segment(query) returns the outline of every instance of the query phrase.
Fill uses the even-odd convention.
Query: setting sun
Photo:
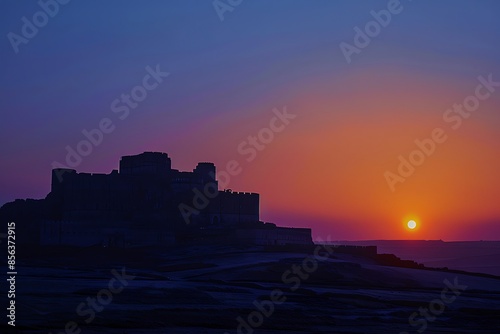
[[[408,221],[407,225],[409,229],[413,229],[412,230],[416,228],[417,225],[415,221],[413,220],[409,220],[411,221]]]

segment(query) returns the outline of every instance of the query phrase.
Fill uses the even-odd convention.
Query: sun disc
[[[411,221],[408,221],[407,225],[409,229],[415,229],[417,225],[415,221],[413,220],[409,220]]]

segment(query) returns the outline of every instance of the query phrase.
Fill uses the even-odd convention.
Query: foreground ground
[[[16,330],[21,333],[260,333],[398,333],[402,332],[415,333],[425,327],[425,333],[497,333],[500,326],[500,279],[447,272],[380,266],[375,259],[335,253],[320,261],[311,257],[314,249],[299,251],[265,251],[259,248],[215,247],[193,246],[162,251],[93,249],[79,250],[44,250],[22,257],[18,266]],[[436,312],[419,315],[419,308],[423,312],[430,308]],[[117,272],[122,279],[121,285],[117,279],[110,285]],[[96,303],[91,308],[88,297]],[[455,285],[454,293],[448,285]]]

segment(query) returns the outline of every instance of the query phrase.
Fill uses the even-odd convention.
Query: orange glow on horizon
[[[490,222],[500,217],[500,181],[497,175],[500,168],[500,145],[496,123],[490,120],[500,106],[500,99],[495,96],[481,104],[480,109],[471,115],[458,130],[453,130],[442,120],[443,112],[455,102],[461,102],[474,88],[475,78],[467,85],[459,86],[453,80],[384,70],[369,72],[364,75],[356,73],[346,80],[322,86],[308,87],[306,92],[287,101],[288,111],[298,116],[249,163],[237,150],[237,144],[269,124],[272,108],[263,109],[256,118],[213,125],[200,134],[199,146],[188,148],[192,155],[214,160],[220,171],[227,162],[234,159],[240,163],[243,172],[232,179],[229,188],[261,193],[262,221],[288,213],[290,218],[272,221],[278,224],[311,227],[316,235],[320,234],[324,237],[331,231],[339,231],[339,238],[352,239],[428,239],[461,240],[469,238],[469,230],[481,222]],[[437,146],[435,152],[392,192],[383,176],[386,171],[397,172],[399,155],[408,156],[416,147],[414,140],[427,138],[433,129],[439,127],[445,129],[448,140]],[[417,222],[417,227],[411,231],[400,226],[413,219]],[[224,136],[209,135],[222,131]],[[334,110],[343,110],[340,117]]]

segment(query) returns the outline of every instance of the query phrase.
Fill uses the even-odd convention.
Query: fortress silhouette
[[[18,222],[30,243],[45,245],[89,246],[96,245],[121,247],[170,244],[194,241],[210,243],[232,243],[260,245],[312,245],[311,228],[286,228],[259,221],[259,194],[218,189],[215,164],[201,161],[191,173],[172,169],[169,154],[158,152],[145,152],[139,155],[123,156],[120,161],[119,170],[113,170],[110,174],[78,173],[72,169],[52,169],[51,192],[42,200],[18,200],[4,205],[0,210],[0,216],[4,219]]]

